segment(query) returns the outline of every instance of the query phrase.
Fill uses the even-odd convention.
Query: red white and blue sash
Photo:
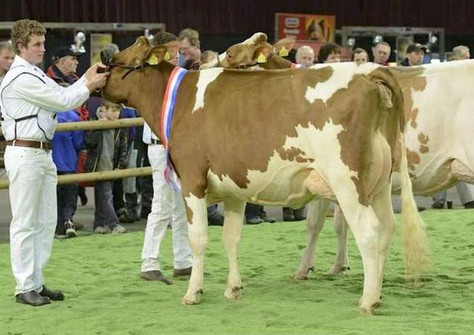
[[[175,106],[177,94],[180,84],[188,70],[179,67],[175,67],[170,75],[163,100],[161,112],[161,140],[163,143],[166,155],[166,166],[164,174],[165,179],[172,189],[177,192],[182,190],[179,179],[170,159],[169,150],[169,141],[171,129],[171,124]]]

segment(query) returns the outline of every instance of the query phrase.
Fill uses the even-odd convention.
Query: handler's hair
[[[20,44],[25,48],[28,44],[32,35],[40,36],[44,36],[46,34],[46,30],[44,26],[39,22],[35,20],[26,19],[22,19],[15,22],[15,23],[11,30],[11,37],[12,45],[16,54],[20,54],[20,50],[19,48]]]

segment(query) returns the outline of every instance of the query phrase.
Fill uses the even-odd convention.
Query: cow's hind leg
[[[373,199],[372,205],[377,216],[381,224],[379,232],[380,245],[379,258],[379,269],[380,287],[380,291],[382,290],[383,276],[389,250],[390,243],[396,227],[396,221],[393,210],[391,199],[391,188],[389,185]]]
[[[381,289],[384,266],[393,230],[388,228],[385,220],[381,223],[372,205],[366,206],[345,198],[344,201],[340,201],[341,207],[345,214],[354,236],[361,255],[364,269],[364,285],[363,294],[360,301],[360,309],[368,314],[372,314],[374,310],[380,303]],[[392,206],[389,204],[382,204],[390,199],[387,195],[379,200],[374,201],[381,201],[377,206],[377,211],[384,206]]]
[[[203,292],[204,272],[204,255],[208,242],[208,235],[207,206],[205,199],[198,199],[192,195],[184,199],[188,208],[187,214],[188,213],[189,230],[188,234],[193,258],[193,266],[191,275],[188,286],[188,290],[182,300],[183,303],[190,305],[199,303]]]
[[[329,205],[329,201],[324,199],[320,200],[316,200],[309,203],[307,207],[307,245],[305,249],[299,266],[294,276],[295,279],[304,280],[308,279],[309,272],[314,268],[314,261],[316,244],[321,230],[323,226],[327,210]]]
[[[229,264],[229,269],[227,287],[224,293],[224,296],[229,299],[239,299],[242,294],[242,286],[238,262],[238,247],[240,242],[243,224],[243,219],[245,207],[245,202],[232,200],[232,202],[228,201],[224,202],[224,208],[225,218],[223,230],[223,242],[227,253]]]
[[[350,269],[349,265],[347,247],[347,243],[348,233],[349,227],[345,218],[339,205],[335,205],[334,224],[334,230],[336,234],[337,238],[337,252],[335,260],[332,268],[328,271],[327,275],[338,275],[343,274]]]

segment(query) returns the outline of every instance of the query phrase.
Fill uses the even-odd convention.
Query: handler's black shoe
[[[151,270],[153,271],[148,271],[142,272],[140,273],[140,277],[145,280],[150,281],[159,281],[171,286],[172,282],[162,274],[161,271],[155,270]]]
[[[42,296],[35,291],[34,290],[24,293],[20,293],[16,295],[16,302],[33,306],[39,306],[47,304],[50,304],[51,301],[48,297]]]
[[[61,291],[57,290],[51,290],[46,287],[47,286],[43,286],[43,288],[41,292],[39,294],[40,296],[49,298],[50,300],[57,301],[61,301],[65,299],[64,295]]]

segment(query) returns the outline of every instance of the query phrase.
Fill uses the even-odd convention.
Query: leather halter
[[[101,61],[105,66],[106,64],[106,68],[104,69],[99,68],[100,72],[104,72],[116,67],[127,69],[130,69],[122,76],[122,80],[132,72],[136,71],[140,71],[147,67],[152,65],[148,63],[144,63],[139,65],[125,65],[114,63],[112,63],[110,59],[108,59],[103,52],[100,53]]]

